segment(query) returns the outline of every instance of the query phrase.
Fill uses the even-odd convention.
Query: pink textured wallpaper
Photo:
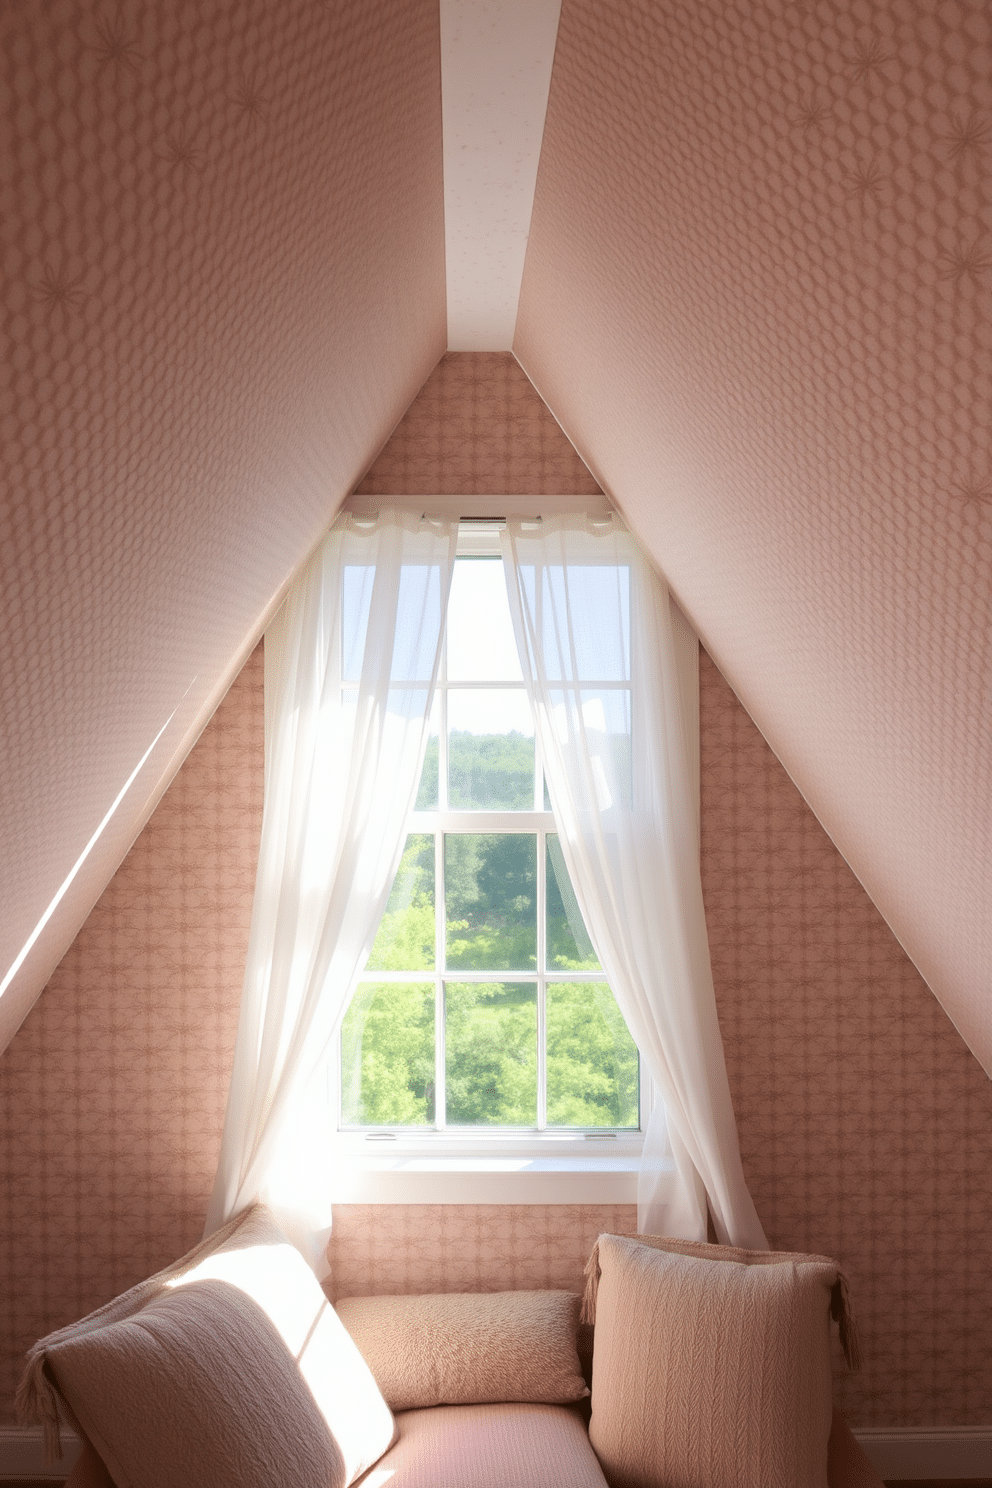
[[[34,1338],[93,1309],[179,1255],[199,1239],[217,1160],[234,1047],[261,822],[263,754],[262,647],[256,648],[0,1061],[0,1314],[5,1317],[0,1362],[0,1418],[9,1417],[24,1350]]]
[[[986,1068],[992,1072],[992,731],[989,727],[992,626],[992,9],[985,0],[566,0],[562,13],[514,350],[590,466],[657,558],[712,655]]]
[[[95,833],[100,833],[0,1002],[0,1049],[5,1045],[130,844],[145,816],[256,640],[267,610],[419,388],[446,345],[437,0],[279,0],[271,5],[195,0],[12,0],[0,8],[0,275],[6,363],[0,385],[0,810],[0,984]]]
[[[849,1271],[869,1357],[863,1376],[837,1379],[840,1399],[852,1423],[868,1425],[988,1425],[992,1370],[992,1283],[986,1259],[992,1224],[992,1101],[985,1077],[713,664],[704,655],[701,670],[704,886],[721,1020],[746,1172],[773,1244],[834,1253]],[[9,1414],[22,1351],[34,1338],[93,1307],[181,1252],[198,1237],[217,1154],[237,1016],[261,807],[261,650],[254,653],[0,1063],[0,1311],[9,1321],[0,1353],[0,1418]],[[633,1229],[631,1206],[340,1206],[331,1242],[332,1286],[338,1292],[578,1284],[591,1237],[602,1228]],[[510,358],[449,356],[441,363],[368,477],[382,490],[459,490],[540,489],[538,481],[590,479]]]
[[[420,1294],[429,1292],[540,1289],[584,1290],[584,1268],[599,1233],[636,1234],[636,1205],[408,1205],[386,1206],[352,1205],[336,1207],[329,1251],[331,1275],[328,1287],[333,1298],[358,1295]]]
[[[839,1404],[852,1423],[868,1425],[992,1424],[992,1269],[988,1264],[992,1217],[992,1090],[985,1075],[705,651],[701,656],[701,748],[703,885],[716,991],[745,1172],[772,1246],[836,1255],[848,1272],[866,1348],[866,1367],[859,1376],[836,1375]]]
[[[359,494],[377,495],[400,494],[596,494],[600,489],[511,353],[448,354],[441,360],[357,489]]]

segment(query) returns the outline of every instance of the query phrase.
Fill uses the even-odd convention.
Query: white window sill
[[[333,1200],[339,1203],[424,1204],[518,1204],[636,1203],[640,1139],[609,1143],[612,1150],[576,1153],[574,1142],[505,1143],[456,1141],[449,1143],[414,1142],[392,1145],[387,1152],[377,1143],[344,1137],[339,1148]]]

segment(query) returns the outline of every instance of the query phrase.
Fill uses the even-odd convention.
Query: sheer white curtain
[[[343,516],[300,575],[265,637],[265,805],[245,979],[221,1154],[207,1218],[207,1234],[259,1197],[271,1201],[319,1271],[322,1249],[312,1236],[330,1219],[318,1211],[333,1129],[334,1038],[368,954],[396,871],[423,761],[457,539],[457,523],[389,509],[374,520]],[[323,1107],[323,1130],[312,1130]]]
[[[700,882],[696,794],[667,588],[619,521],[557,515],[539,523],[510,519],[503,535],[503,558],[514,625],[565,861],[594,946],[659,1097],[647,1131],[638,1189],[640,1230],[705,1240],[708,1208],[720,1242],[759,1248],[768,1246],[743,1177],[715,1002]]]

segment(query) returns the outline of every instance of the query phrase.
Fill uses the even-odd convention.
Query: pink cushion
[[[579,1296],[568,1292],[547,1290],[339,1298],[337,1312],[358,1346],[387,1402],[395,1411],[439,1405],[519,1401],[562,1404],[588,1396],[576,1348]]]
[[[360,1481],[358,1488],[606,1488],[606,1481],[591,1447],[581,1416],[571,1407],[532,1404],[495,1405],[487,1404],[405,1411],[396,1416],[398,1441]]]
[[[619,1236],[605,1235],[598,1240],[599,1268],[590,1437],[612,1488],[827,1488],[827,1451],[832,1409],[830,1307],[838,1272],[834,1263],[816,1257],[750,1264],[713,1246],[704,1249],[717,1254],[687,1254]]]

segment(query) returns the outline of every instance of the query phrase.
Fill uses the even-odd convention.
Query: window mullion
[[[539,829],[536,835],[537,867],[536,882],[537,944],[537,1126],[539,1131],[544,1131],[547,1123],[546,994],[546,884],[545,871],[546,857],[545,834],[544,829]]]
[[[444,885],[444,833],[439,829],[435,834],[435,1083],[435,1126],[440,1131],[446,1130],[445,1013],[445,985],[444,976],[446,949],[446,935]]]
[[[534,790],[533,804],[535,812],[541,812],[545,810],[544,803],[545,787],[544,780],[543,759],[538,738],[535,719],[535,757]]]
[[[444,834],[441,828],[448,805],[448,705],[447,676],[447,636],[445,634],[438,685],[439,699],[438,800],[439,816],[435,838],[435,1125],[438,1131],[446,1130],[445,1008],[446,920],[444,878]]]
[[[437,696],[439,700],[439,738],[438,761],[438,810],[443,814],[448,808],[448,699],[445,643],[437,687]]]

